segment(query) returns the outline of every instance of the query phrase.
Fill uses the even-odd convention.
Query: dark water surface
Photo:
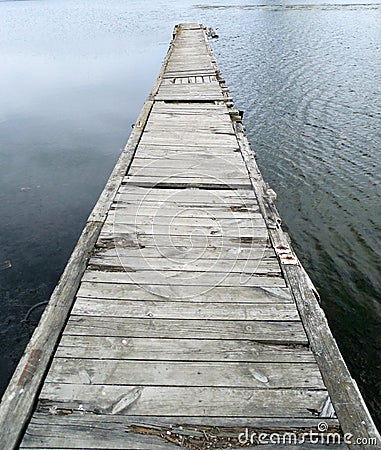
[[[381,4],[376,2],[349,2],[287,1],[225,2],[88,0],[37,0],[33,1],[0,1],[0,322],[0,393],[4,390],[42,310],[33,312],[29,326],[21,321],[31,306],[47,299],[54,288],[87,218],[130,132],[131,127],[156,77],[166,52],[174,24],[184,21],[197,21],[219,29],[220,38],[212,44],[238,108],[246,110],[244,120],[264,177],[278,193],[278,207],[301,259],[320,292],[331,327],[345,358],[379,426],[381,422],[381,206]]]

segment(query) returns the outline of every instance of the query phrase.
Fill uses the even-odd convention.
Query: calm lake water
[[[130,132],[131,127],[157,75],[168,47],[174,24],[185,21],[200,22],[218,29],[220,38],[212,44],[238,108],[245,110],[244,120],[264,177],[278,194],[278,207],[298,253],[321,295],[323,304],[335,337],[377,423],[381,426],[381,205],[381,3],[369,1],[365,4],[298,0],[234,1],[198,1],[37,0],[33,1],[0,1],[0,334],[0,393],[4,390],[42,311],[32,313],[29,325],[22,322],[30,307],[49,298],[93,206]]]

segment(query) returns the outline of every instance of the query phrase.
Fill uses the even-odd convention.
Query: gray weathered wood
[[[186,213],[188,217],[192,214],[198,215],[202,214],[205,217],[214,217],[223,212],[229,212],[228,217],[234,217],[232,212],[240,212],[249,213],[258,211],[258,206],[256,201],[242,198],[231,199],[230,202],[217,198],[201,199],[196,196],[191,197],[186,200],[178,199],[174,196],[166,199],[158,197],[139,198],[123,193],[115,195],[114,209],[119,205],[138,205],[138,211],[143,208],[157,208],[154,215],[174,215],[177,217]],[[149,180],[141,185],[145,187],[149,189],[152,187]],[[165,213],[165,209],[171,209],[170,213]],[[127,186],[139,187],[131,183]],[[178,210],[173,214],[173,209]],[[193,183],[189,181],[188,185]],[[159,183],[163,186],[164,183]]]
[[[223,248],[236,249],[245,247],[250,248],[260,245],[266,246],[268,242],[268,237],[265,238],[257,236],[244,237],[240,236],[234,237],[230,237],[212,234],[202,236],[180,235],[161,235],[130,233],[116,233],[114,229],[107,232],[102,231],[98,242],[101,246],[104,242],[108,246],[113,245],[113,248],[116,244],[118,248],[127,247],[140,247],[145,246],[154,247],[159,249],[166,248],[170,245],[172,248],[189,249],[208,249]]]
[[[167,200],[172,198],[186,202],[190,200],[193,201],[196,199],[208,203],[213,202],[225,205],[230,205],[230,203],[237,200],[251,202],[256,202],[256,197],[251,189],[239,190],[215,189],[211,190],[191,189],[186,188],[182,190],[174,189],[165,189],[165,191],[153,188],[149,189],[133,186],[123,185],[118,189],[118,193],[123,194],[127,194],[132,197],[139,197],[141,201],[153,198],[158,198]],[[165,160],[162,164],[166,164]]]
[[[200,237],[219,236],[223,238],[233,237],[242,238],[257,238],[265,240],[268,238],[268,229],[262,226],[252,227],[241,227],[229,226],[221,227],[217,222],[214,226],[202,225],[181,225],[171,224],[171,226],[154,224],[129,224],[117,222],[106,222],[102,230],[102,234],[113,233],[117,235],[122,234],[136,234],[140,236],[147,235],[151,235],[158,236],[162,235],[169,236],[184,236],[188,238]]]
[[[88,315],[106,317],[150,318],[173,319],[196,319],[219,320],[248,320],[299,321],[299,316],[295,305],[290,303],[272,304],[255,303],[251,304],[229,303],[223,305],[220,303],[201,303],[189,305],[187,301],[183,302],[177,301],[154,302],[149,300],[139,301],[114,300],[110,302],[100,299],[77,298],[72,313],[76,315]]]
[[[135,246],[127,246],[119,245],[117,240],[112,239],[109,241],[100,241],[92,253],[96,256],[107,257],[142,257],[148,260],[151,258],[160,258],[165,260],[176,261],[185,264],[191,260],[195,262],[209,260],[210,265],[220,262],[227,263],[232,261],[244,261],[249,264],[259,260],[264,261],[269,261],[276,258],[274,250],[263,243],[259,243],[244,247],[244,246],[209,247],[200,249],[194,248],[168,246],[160,246],[160,248],[147,246],[143,247]]]
[[[218,410],[218,415],[234,417],[244,416],[265,417],[300,417],[311,418],[314,414],[309,409],[320,411],[327,398],[326,390],[292,389],[262,389],[201,387],[132,387],[117,385],[86,385],[46,383],[40,395],[40,401],[44,406],[78,410],[80,407],[86,411],[97,411],[101,413],[172,416],[214,416]]]
[[[82,359],[55,358],[44,383],[95,385],[166,386],[231,387],[258,388],[266,390],[296,388],[307,389],[325,389],[318,367],[316,363],[271,363],[217,362],[141,361]]]
[[[100,255],[92,257],[89,263],[89,268],[99,270],[100,266],[105,271],[131,272],[144,271],[153,271],[165,272],[170,276],[171,274],[166,272],[179,271],[196,273],[203,272],[210,272],[227,274],[264,275],[272,276],[281,275],[279,264],[275,258],[264,259],[264,257],[254,260],[237,260],[231,259],[226,261],[197,258],[193,260],[180,259],[176,260],[167,259],[162,256],[147,258],[135,251],[134,257],[118,254],[115,256],[108,256]]]
[[[280,363],[286,362],[291,363],[315,363],[315,358],[310,349],[304,346],[294,346],[266,344],[248,340],[173,339],[151,338],[128,338],[108,336],[85,336],[71,335],[64,333],[56,353],[56,358],[92,358],[104,360],[112,359],[117,360],[128,360],[195,361],[245,362]]]
[[[95,336],[146,337],[159,338],[220,339],[246,340],[251,339],[259,342],[295,345],[307,345],[308,341],[301,323],[293,321],[230,321],[216,320],[211,327],[210,321],[204,320],[190,320],[156,319],[149,318],[145,319],[134,319],[114,317],[82,316],[76,316],[72,315],[69,320],[65,332],[72,335]]]
[[[202,442],[216,435],[220,438],[226,437],[232,440],[237,439],[240,433],[245,433],[247,427],[251,431],[284,433],[291,429],[300,434],[311,429],[316,429],[321,419],[267,418],[256,419],[249,417],[238,418],[206,417],[179,417],[173,418],[149,416],[129,416],[82,414],[75,413],[54,417],[54,424],[52,420],[52,415],[46,412],[38,412],[33,418],[26,434],[21,448],[60,448],[89,448],[143,450],[161,450],[169,448],[174,449],[173,443],[165,439],[179,434],[185,436],[195,436]],[[333,419],[325,419],[330,428],[326,432],[338,433],[338,422]],[[300,446],[289,445],[285,446],[278,444],[277,449],[297,450]],[[317,444],[310,444],[304,443],[303,448],[327,449]],[[346,447],[329,445],[333,449]],[[268,445],[261,445],[265,450]],[[48,434],[47,427],[51,430]],[[167,435],[168,430],[171,435]],[[157,437],[161,435],[165,438]]]
[[[188,178],[179,176],[175,177],[163,176],[149,177],[133,175],[125,177],[124,182],[136,186],[170,188],[177,188],[181,189],[186,187],[203,188],[216,188],[214,187],[233,189],[241,189],[250,187],[250,183],[244,179],[221,179],[209,177],[200,177]]]
[[[212,289],[207,289],[190,296],[188,286],[171,286],[169,290],[167,286],[154,285],[147,288],[147,286],[129,285],[127,290],[125,285],[121,284],[104,282],[88,282],[83,279],[77,295],[81,297],[112,299],[124,299],[143,300],[166,301],[170,299],[173,301],[186,299],[187,302],[211,302],[226,303],[239,301],[241,303],[263,303],[268,304],[273,302],[278,303],[292,303],[291,295],[288,288],[284,287],[247,287],[243,286],[235,287],[227,287],[217,286]]]
[[[131,202],[127,198],[125,201],[120,199],[111,206],[110,215],[115,215],[115,210],[118,209],[117,214],[124,215],[122,214],[130,215],[135,217],[140,216],[148,216],[154,219],[162,217],[170,217],[195,218],[203,218],[207,217],[217,219],[243,219],[252,218],[254,219],[263,217],[258,212],[260,207],[247,207],[243,204],[237,205],[214,206],[209,205],[207,210],[195,207],[191,209],[185,203],[176,205],[176,204],[169,205],[164,208],[160,207],[159,203],[149,206]],[[178,211],[180,207],[182,211]]]
[[[175,226],[195,226],[201,228],[207,226],[216,226],[225,229],[229,227],[238,229],[243,228],[265,228],[266,224],[262,217],[256,217],[236,218],[232,216],[228,218],[218,218],[213,216],[213,213],[203,215],[199,215],[195,217],[190,217],[192,213],[188,211],[185,215],[178,211],[176,216],[150,216],[146,218],[132,214],[128,214],[123,210],[117,210],[109,211],[107,222],[110,223],[122,223],[130,225],[136,224],[143,225],[151,225],[155,226],[160,225]]]
[[[237,274],[233,273],[229,274],[214,272],[212,271],[191,273],[180,271],[172,271],[167,274],[154,270],[150,271],[118,272],[108,272],[99,267],[99,270],[87,270],[84,274],[83,281],[118,283],[126,285],[134,284],[151,286],[152,285],[162,285],[170,291],[172,286],[186,286],[190,288],[189,291],[190,295],[197,294],[204,287],[226,286],[231,287],[237,286],[256,287],[285,287],[286,285],[283,278],[276,273],[273,277],[271,273],[267,275]]]

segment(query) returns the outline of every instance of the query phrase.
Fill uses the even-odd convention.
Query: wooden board
[[[179,202],[168,204],[163,210],[161,203],[157,202],[152,205],[148,205],[138,201],[132,201],[128,198],[118,197],[109,210],[109,215],[117,214],[135,216],[147,216],[151,219],[155,220],[161,217],[174,217],[191,218],[195,219],[200,218],[224,219],[235,220],[251,218],[256,219],[263,217],[259,212],[259,206],[248,206],[244,204],[235,204],[217,205],[209,204],[207,209],[203,208],[199,208],[200,204],[190,204]]]
[[[109,243],[103,242],[103,246],[100,242],[94,250],[94,256],[109,257],[127,257],[134,258],[141,257],[146,259],[155,258],[167,259],[171,261],[177,261],[186,264],[191,261],[195,262],[209,260],[210,265],[217,262],[226,263],[230,261],[242,261],[249,264],[259,260],[263,261],[267,260],[271,260],[276,258],[274,250],[266,245],[260,244],[244,247],[231,247],[227,246],[218,248],[216,247],[211,248],[209,247],[201,249],[182,247],[163,246],[159,248],[146,246],[142,248],[138,246],[127,246],[119,245],[117,240],[111,240]]]
[[[316,363],[271,363],[218,362],[140,361],[81,359],[55,358],[46,379],[46,383],[113,386],[111,385],[142,386],[159,386],[226,387],[260,388],[266,390],[296,388],[307,389],[325,389],[319,370]]]
[[[252,416],[257,417],[301,417],[312,418],[314,413],[310,409],[319,411],[327,398],[326,390],[292,389],[264,389],[201,387],[133,387],[117,385],[95,385],[46,383],[40,395],[40,401],[46,406],[67,409],[76,409],[81,408],[86,411],[93,411],[118,414],[153,415],[168,416],[213,416],[218,415],[228,417]]]
[[[176,188],[181,189],[186,187],[203,188],[218,188],[237,189],[250,188],[250,182],[243,179],[222,179],[210,177],[198,177],[190,178],[179,176],[174,177],[170,176],[161,176],[159,175],[154,177],[148,176],[132,175],[127,177],[122,181],[125,183],[129,183],[132,185],[146,187],[171,188]]]
[[[266,304],[262,303],[244,304],[231,302],[223,305],[220,303],[199,303],[190,307],[189,302],[185,301],[174,301],[156,302],[148,300],[141,301],[135,300],[128,301],[123,299],[114,299],[108,302],[103,299],[91,299],[78,297],[71,314],[77,315],[107,317],[147,318],[166,319],[180,319],[230,320],[234,321],[238,320],[299,321],[299,315],[296,306],[290,303],[278,303]]]
[[[130,338],[107,336],[84,336],[72,335],[65,333],[56,352],[56,358],[92,358],[102,360],[140,360],[147,361],[151,360],[170,361],[202,361],[209,362],[213,361],[226,362],[296,363],[315,363],[315,358],[311,351],[305,346],[290,346],[278,344],[269,344],[246,340],[225,340],[166,338]]]
[[[266,224],[261,216],[241,218],[236,218],[232,217],[228,218],[217,218],[210,214],[205,214],[200,217],[192,217],[192,214],[188,212],[184,216],[182,212],[177,211],[177,214],[173,216],[149,216],[127,215],[123,209],[122,210],[110,211],[107,219],[108,223],[118,223],[132,225],[136,224],[140,225],[163,226],[179,226],[177,227],[190,226],[198,227],[201,229],[206,226],[216,226],[222,229],[226,229],[229,227],[236,228],[238,232],[242,228],[265,228]]]
[[[168,287],[168,292],[171,292],[172,286],[185,286],[189,287],[189,295],[191,296],[203,291],[207,288],[214,288],[215,286],[232,287],[246,286],[247,287],[286,287],[284,279],[277,274],[273,275],[271,273],[264,275],[241,274],[229,273],[220,273],[211,271],[207,272],[188,273],[180,270],[167,273],[153,270],[149,271],[141,271],[137,270],[128,272],[124,270],[120,272],[106,271],[106,268],[99,268],[99,270],[87,270],[83,276],[83,281],[116,283],[128,285],[133,284],[152,286],[153,285],[163,285],[163,287]]]
[[[121,284],[105,282],[94,282],[83,280],[78,292],[78,296],[82,297],[112,299],[144,300],[165,301],[169,299],[173,301],[181,301],[185,299],[188,303],[199,302],[207,302],[228,303],[232,302],[249,303],[293,303],[289,289],[286,287],[251,287],[239,286],[235,287],[217,286],[212,289],[207,289],[190,296],[188,286],[173,286],[168,290],[166,286],[152,285],[150,287],[137,285],[129,285],[127,290],[125,285]]]
[[[136,205],[140,208],[153,208],[160,209],[160,215],[167,216],[171,214],[175,216],[181,215],[185,212],[200,215],[212,217],[216,214],[220,214],[221,211],[227,211],[230,217],[234,217],[233,212],[244,212],[251,217],[250,213],[257,212],[259,209],[256,201],[252,200],[246,200],[243,198],[237,197],[228,201],[214,197],[207,199],[192,197],[186,200],[182,200],[180,194],[178,199],[176,195],[167,198],[153,197],[145,199],[144,197],[139,198],[127,195],[122,192],[115,196],[113,208],[116,209],[117,204]],[[140,186],[129,184],[128,187],[140,187],[145,185],[149,188],[152,188],[152,182],[148,179]],[[170,213],[165,212],[166,209],[171,209]],[[186,185],[193,184],[190,180]],[[162,186],[166,183],[159,183]],[[174,214],[173,210],[177,209]],[[182,190],[180,186],[179,190]],[[187,217],[192,217],[188,215]]]
[[[235,227],[231,226],[221,227],[218,223],[213,226],[203,225],[180,225],[172,224],[168,225],[152,224],[132,224],[109,221],[103,226],[102,234],[114,234],[118,235],[125,234],[133,234],[141,236],[153,235],[158,236],[162,235],[167,236],[182,236],[189,238],[201,237],[206,238],[210,236],[225,238],[235,237],[236,238],[256,238],[264,240],[268,237],[267,229],[262,226],[254,227]]]
[[[213,320],[213,326],[210,326],[211,321],[197,319],[193,320],[155,319],[150,318],[142,319],[134,319],[114,317],[82,316],[71,315],[66,328],[66,333],[74,335],[87,336],[104,336],[137,337],[199,339],[213,339],[222,340],[226,339],[241,340],[252,340],[272,344],[309,345],[301,323],[293,321],[233,321]]]
[[[176,441],[178,446],[190,442],[199,443],[209,443],[218,436],[219,442],[237,442],[238,436],[247,429],[268,433],[275,430],[279,433],[284,433],[291,429],[300,434],[311,429],[316,429],[321,419],[315,418],[265,418],[257,419],[250,417],[235,418],[211,417],[179,417],[173,418],[154,416],[133,416],[123,415],[93,414],[88,416],[75,411],[70,414],[60,415],[54,417],[45,410],[35,414],[29,427],[21,448],[59,448],[72,449],[95,448],[110,449],[147,450],[162,450],[173,449]],[[338,428],[338,422],[332,419],[325,419],[328,426],[327,434],[337,432]],[[284,446],[279,444],[276,449],[285,450],[298,450],[300,446],[288,445]],[[324,448],[317,444],[304,443],[303,448],[320,450]],[[340,445],[329,445],[329,449],[347,448]],[[269,445],[263,444],[261,448],[273,448],[273,444]],[[41,441],[50,443],[41,446]],[[258,447],[245,446],[253,449]]]
[[[163,256],[149,258],[139,257],[137,253],[134,257],[117,255],[113,257],[109,256],[103,256],[92,257],[89,262],[89,269],[99,270],[101,266],[104,271],[127,272],[154,271],[158,271],[171,277],[171,272],[176,272],[180,271],[184,272],[201,273],[209,272],[226,274],[227,273],[233,274],[273,276],[281,275],[281,270],[279,266],[278,260],[273,258],[268,260],[262,259],[250,261],[242,260],[233,260],[223,261],[198,258],[195,260],[182,260],[182,257],[175,260],[164,259]]]

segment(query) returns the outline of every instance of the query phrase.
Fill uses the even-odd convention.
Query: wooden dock
[[[128,142],[88,222],[42,318],[0,404],[0,448],[169,450],[181,446],[188,449],[245,448],[259,444],[264,448],[326,448],[328,443],[330,448],[381,448],[380,436],[330,332],[315,289],[293,251],[273,202],[274,194],[263,181],[248,143],[239,113],[235,109],[210,48],[202,25],[188,24],[178,26],[157,81],[140,114]],[[342,436],[349,433],[354,437],[341,442],[330,440],[329,435]],[[304,444],[294,440],[305,434]]]

